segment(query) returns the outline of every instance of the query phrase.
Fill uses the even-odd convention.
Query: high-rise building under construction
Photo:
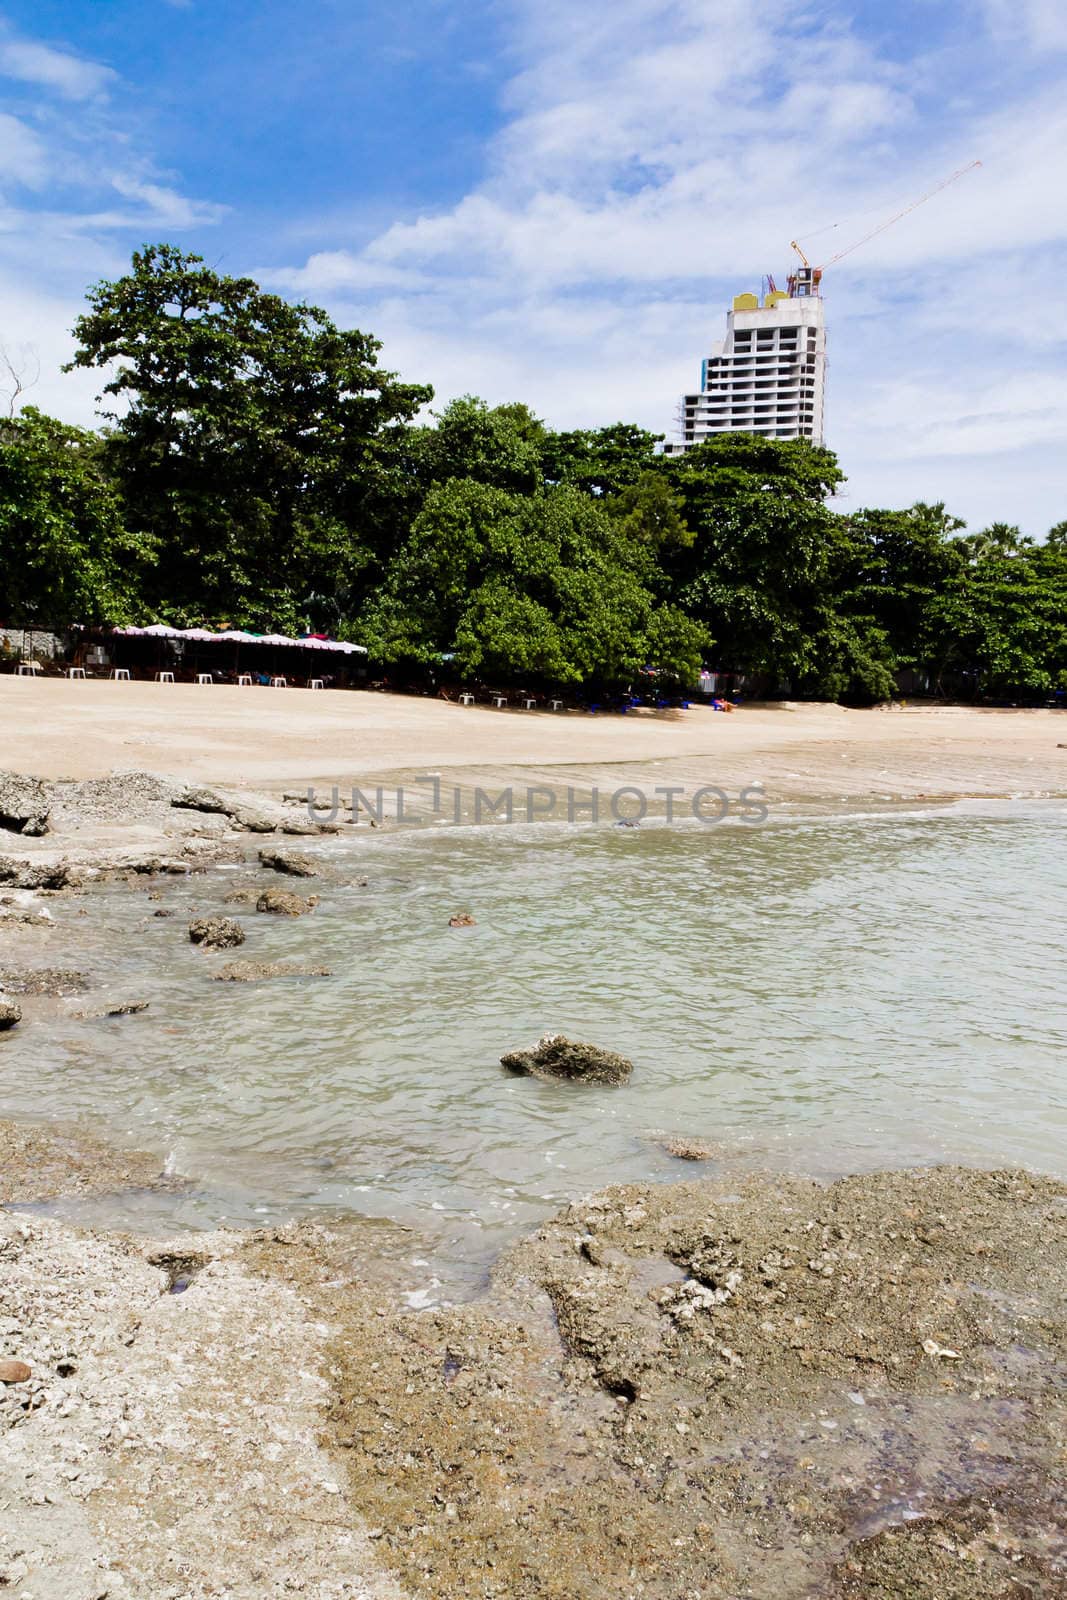
[[[727,336],[702,363],[700,391],[683,396],[680,409],[681,441],[665,444],[664,454],[679,454],[710,437],[728,432],[743,432],[779,439],[806,439],[818,445],[823,443],[826,369],[826,333],[823,302],[819,292],[820,269],[804,266],[790,276],[788,293],[771,286],[762,299],[751,293],[737,295],[727,316]]]

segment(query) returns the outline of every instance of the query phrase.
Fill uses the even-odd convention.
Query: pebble
[[[32,1369],[26,1362],[16,1359],[5,1359],[0,1361],[0,1383],[9,1384],[16,1384],[26,1382],[32,1375]]]

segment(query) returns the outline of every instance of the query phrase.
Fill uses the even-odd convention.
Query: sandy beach
[[[90,778],[121,770],[146,770],[175,781],[270,792],[434,771],[472,782],[546,781],[718,784],[733,788],[760,781],[773,796],[821,798],[1049,795],[1067,792],[1067,713],[919,706],[854,711],[833,705],[752,705],[727,715],[696,706],[687,711],[639,712],[621,716],[469,708],[430,699],[356,691],[325,692],[5,678],[0,678],[0,734],[8,767],[49,778]]]

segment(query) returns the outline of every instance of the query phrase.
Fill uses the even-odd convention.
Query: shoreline
[[[224,1580],[237,1600],[288,1594],[296,1580],[314,1600],[615,1600],[639,1573],[647,1600],[677,1600],[681,1580],[707,1600],[999,1599],[1023,1579],[1036,1600],[1058,1594],[1067,1576],[1057,1543],[1067,1531],[1049,1489],[1067,1443],[1067,1415],[1054,1395],[1055,1364],[1067,1361],[1067,1185],[1031,1172],[932,1166],[824,1180],[782,1168],[617,1186],[565,1205],[496,1256],[486,1292],[461,1305],[403,1304],[420,1235],[382,1220],[134,1236],[47,1215],[49,1195],[74,1205],[121,1187],[179,1188],[158,1158],[50,1125],[0,1123],[1,1357],[27,1361],[28,1384],[0,1385],[12,1448],[0,1487],[25,1533],[0,1533],[0,1575],[16,1597],[206,1600]],[[83,776],[55,791],[54,832],[30,836],[0,831],[0,859],[28,863],[29,876],[66,861],[72,887],[0,886],[0,964],[62,968],[64,935],[46,918],[53,897],[76,894],[79,874],[144,889],[174,873],[258,872],[257,848],[304,850],[332,859],[339,835],[311,833],[299,806],[284,801],[300,749],[270,754],[287,768],[269,784],[226,783],[228,813],[172,806],[173,793],[202,778],[197,760],[162,781],[142,770]],[[1003,713],[1027,720],[993,753],[975,725],[943,748],[940,732],[918,754],[872,732],[834,740],[821,721],[811,747],[756,735],[733,746],[732,766],[764,759],[773,767],[776,805],[811,810],[770,825],[913,816],[916,805],[936,817],[968,804],[1027,807],[1067,795],[1067,752],[1058,750],[1054,713]],[[464,795],[489,779],[711,780],[709,752],[532,766],[456,762]],[[359,861],[360,842],[400,850],[407,830],[342,828],[346,858]],[[48,994],[22,1000],[28,1027],[54,1003]],[[92,762],[122,743],[113,713]],[[1019,782],[1053,791],[1017,800]]]

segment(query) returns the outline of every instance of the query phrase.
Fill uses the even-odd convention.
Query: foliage
[[[127,532],[118,489],[105,473],[99,436],[59,422],[33,408],[25,408],[17,418],[0,423],[0,610],[6,624],[62,627],[73,623],[124,622],[139,608],[139,592],[154,553],[150,541]]]
[[[349,580],[362,563],[346,550],[365,468],[373,480],[384,440],[431,396],[428,388],[403,384],[377,367],[378,341],[358,331],[342,332],[320,310],[265,293],[251,280],[224,276],[168,244],[136,252],[128,276],[96,285],[88,295],[90,310],[77,320],[75,366],[101,368],[108,376],[103,393],[118,401],[105,447],[132,520],[158,540],[160,556],[148,602],[164,617],[185,621],[223,615],[240,622],[296,627],[306,591],[320,587],[324,570]]]
[[[653,648],[658,652],[653,665],[674,676],[694,677],[706,635],[699,625],[658,608],[650,584],[655,568],[647,545],[622,516],[614,517],[588,496],[565,484],[536,495],[523,495],[464,479],[455,479],[431,491],[366,620],[365,640],[374,655],[388,662],[430,662],[453,656],[461,672],[485,679],[527,674],[544,682],[609,684],[627,681],[645,665]]]
[[[630,424],[556,432],[520,403],[493,406],[467,395],[428,415],[431,390],[378,368],[379,341],[357,330],[342,331],[318,308],[288,302],[164,243],[136,252],[128,274],[90,289],[73,365],[101,370],[110,407],[100,434],[66,426],[31,409],[0,425],[0,621],[59,626],[74,621],[224,622],[287,632],[307,625],[366,642],[377,660],[419,672],[450,660],[456,674],[499,681],[621,689],[651,670],[684,690],[703,663],[741,675],[753,691],[869,703],[916,681],[942,693],[1035,699],[1067,689],[1067,521],[1037,544],[1002,522],[971,533],[940,504],[837,513],[832,499],[844,479],[833,453],[804,443],[728,433],[679,455],[657,455],[658,437]]]

